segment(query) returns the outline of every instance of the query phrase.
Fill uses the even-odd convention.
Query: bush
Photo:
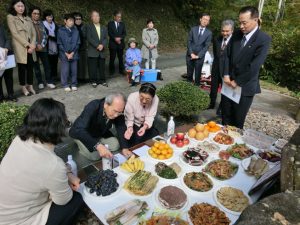
[[[24,117],[28,109],[28,106],[22,105],[17,105],[10,103],[4,103],[0,104],[0,161],[1,161],[7,150],[11,142],[16,135],[16,128],[22,124],[23,120]]]
[[[161,108],[162,112],[168,115],[172,115],[178,117],[190,117],[196,115],[200,113],[208,107],[210,99],[209,100],[209,95],[198,87],[193,85],[190,83],[183,81],[177,81],[179,82],[174,82],[166,85],[158,90],[157,94],[159,97],[161,103]]]

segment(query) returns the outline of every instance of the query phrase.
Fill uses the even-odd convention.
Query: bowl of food
[[[211,179],[205,173],[201,172],[189,172],[188,174],[187,172],[183,178],[183,183],[188,189],[198,193],[201,192],[205,192],[210,191],[213,187],[213,183]]]
[[[211,162],[207,164],[203,171],[209,174],[213,177],[220,180],[226,180],[231,178],[237,173],[238,169],[239,166],[236,164],[226,160],[219,159],[217,160],[211,161]]]

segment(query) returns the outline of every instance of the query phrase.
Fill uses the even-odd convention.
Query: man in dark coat
[[[225,20],[222,22],[221,29],[221,35],[216,38],[213,43],[213,49],[214,59],[212,69],[211,83],[210,98],[210,102],[209,109],[214,109],[215,107],[216,100],[219,86],[224,81],[222,81],[224,73],[225,59],[228,51],[230,51],[230,47],[232,34],[234,29],[234,22],[231,20]],[[218,115],[220,111],[220,107],[219,105],[217,112]]]
[[[121,21],[122,15],[120,11],[115,11],[114,14],[114,20],[109,22],[107,26],[108,28],[109,42],[110,60],[109,65],[109,69],[110,75],[114,75],[115,70],[114,62],[117,54],[118,57],[119,63],[119,72],[120,74],[124,74],[124,69],[123,54],[125,46],[124,40],[126,35],[126,31],[125,24]]]
[[[202,68],[204,62],[205,54],[211,42],[212,37],[212,33],[207,27],[210,21],[210,17],[208,13],[203,13],[200,17],[198,26],[194,26],[190,31],[188,36],[187,51],[186,59],[187,69],[187,80],[190,82],[194,81],[193,80],[193,74],[195,71],[195,85],[199,86],[200,84],[200,79]]]
[[[261,92],[259,81],[259,71],[267,56],[267,55],[271,41],[271,37],[259,29],[259,14],[256,7],[247,6],[240,9],[239,16],[240,30],[233,35],[230,53],[227,56],[224,74],[224,82],[232,88],[241,87],[241,97],[239,103],[236,103],[230,99],[223,95],[222,96],[222,120],[224,125],[232,125],[242,129],[244,125],[244,121],[252,103],[254,95]]]

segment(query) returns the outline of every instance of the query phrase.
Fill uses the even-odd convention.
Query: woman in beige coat
[[[33,88],[33,64],[36,60],[35,49],[36,37],[36,33],[30,18],[26,16],[26,9],[25,4],[23,0],[12,0],[9,7],[7,19],[8,26],[10,30],[12,37],[12,43],[15,55],[15,58],[18,66],[18,70],[19,82],[22,88],[22,91],[25,96],[29,96],[31,94],[35,94],[35,90]]]
[[[152,19],[149,19],[147,22],[147,28],[143,29],[142,35],[143,45],[141,49],[142,53],[142,58],[146,60],[145,64],[145,68],[148,69],[150,68],[150,60],[151,62],[151,67],[152,69],[156,69],[156,60],[158,57],[157,47],[159,39],[158,33],[156,29],[154,27],[154,23]]]

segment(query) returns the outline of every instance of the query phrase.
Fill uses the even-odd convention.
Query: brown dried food
[[[213,206],[207,203],[201,203],[199,204],[194,204],[190,209],[188,212],[191,222],[192,220],[193,225],[229,225],[231,221],[229,219],[226,215],[225,213],[215,206]]]

